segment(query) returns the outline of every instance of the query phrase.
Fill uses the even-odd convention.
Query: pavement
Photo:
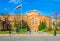
[[[18,34],[20,35],[16,34],[12,34],[14,35],[10,35],[6,36],[7,35],[3,36],[0,36],[0,41],[60,41],[60,36],[34,36],[28,35],[24,35]]]
[[[13,37],[18,36],[46,36],[46,37],[50,36],[54,36],[54,34],[50,34],[46,32],[40,32],[42,31],[38,32],[34,32],[23,34],[0,34],[0,36],[15,36]],[[60,36],[60,34],[55,35],[58,36]]]
[[[33,33],[29,34],[31,33],[23,34],[0,34],[0,41],[60,41],[60,35],[58,33],[57,36],[53,36],[53,34],[52,34],[41,32],[37,33],[39,32],[35,32]]]

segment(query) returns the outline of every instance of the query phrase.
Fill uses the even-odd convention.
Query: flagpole
[[[20,27],[22,33],[22,7],[21,9],[21,29]],[[22,5],[22,0],[21,1],[21,7]]]
[[[22,8],[21,9],[21,33],[22,31]],[[20,5],[22,6],[22,4]]]
[[[20,8],[19,12],[21,12],[21,13],[19,13],[21,16],[20,17],[20,21],[22,21],[22,8],[22,4],[20,5],[19,5],[13,10],[15,11]],[[20,22],[21,24],[21,28],[20,28],[22,32],[22,22]],[[22,1],[21,0],[21,2],[22,2]]]

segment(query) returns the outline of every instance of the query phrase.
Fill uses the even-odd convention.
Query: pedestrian
[[[8,26],[9,28],[9,34],[11,34],[11,26],[10,22]]]
[[[16,27],[15,26],[14,30],[17,34],[18,32],[18,28]]]
[[[28,29],[27,30],[30,35],[31,33],[30,28],[28,27],[27,26]]]

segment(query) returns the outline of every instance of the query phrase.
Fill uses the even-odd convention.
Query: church
[[[0,20],[4,21],[5,21],[5,18],[9,18],[7,19],[11,22],[10,23],[12,26],[13,28],[14,22],[14,18],[17,22],[15,23],[19,23],[20,20],[22,20],[26,21],[30,29],[30,30],[34,31],[38,31],[38,27],[39,25],[42,21],[46,21],[47,27],[51,27],[51,17],[43,15],[40,15],[40,13],[36,11],[30,11],[25,14],[27,15],[19,15],[21,16],[16,15],[12,15],[4,16],[0,16]],[[0,30],[3,29],[3,26],[0,25]],[[1,21],[0,22],[1,25]]]

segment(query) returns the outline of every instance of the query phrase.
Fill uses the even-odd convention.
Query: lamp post
[[[55,23],[54,32],[54,36],[56,36],[56,32],[57,24],[57,17],[58,13],[56,11],[55,13]]]

